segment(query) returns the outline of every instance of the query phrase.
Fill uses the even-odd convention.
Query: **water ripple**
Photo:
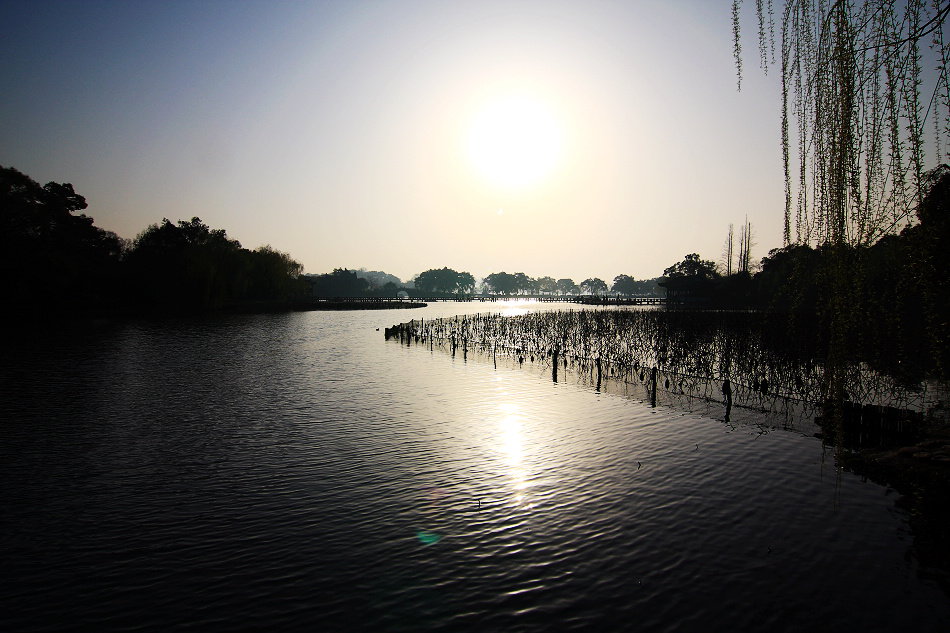
[[[920,630],[937,630],[950,621],[947,599],[932,582],[917,576],[904,517],[884,489],[837,472],[817,441],[788,433],[757,434],[755,430],[568,385],[525,371],[384,342],[376,330],[408,316],[311,313],[121,324],[5,351],[2,360],[0,534],[4,573],[0,582],[9,630],[34,631],[84,626],[102,630],[232,629],[446,631],[481,630],[793,630],[861,625],[864,630],[897,630],[906,622]]]

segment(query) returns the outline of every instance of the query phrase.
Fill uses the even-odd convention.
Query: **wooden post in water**
[[[733,404],[731,383],[727,377],[723,383],[722,390],[726,404],[725,421],[729,422],[730,420],[732,404]]]
[[[658,374],[658,370],[656,366],[651,369],[651,406],[655,408],[657,405],[657,390]]]

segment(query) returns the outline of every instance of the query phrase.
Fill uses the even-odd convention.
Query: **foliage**
[[[936,164],[950,154],[950,86],[947,74],[950,53],[944,40],[944,26],[950,12],[950,2],[868,0],[858,3],[817,0],[786,0],[781,24],[782,138],[786,188],[784,243],[816,244],[829,243],[865,246],[911,222],[925,174],[925,128],[932,125]],[[761,0],[758,7],[760,64],[767,69],[769,48],[774,52],[772,9],[765,12]],[[741,83],[741,56],[738,10],[741,0],[733,0],[734,49]],[[933,50],[935,72],[923,74],[924,46]],[[790,139],[790,117],[797,121],[797,137]],[[924,78],[933,83],[922,93]]]
[[[657,279],[637,280],[631,276],[622,274],[615,277],[610,290],[618,295],[629,297],[636,296],[662,296],[663,292],[657,284]]]
[[[524,274],[516,275],[503,272],[492,273],[485,277],[484,282],[492,294],[499,294],[507,296],[518,294],[522,287],[521,285]]]
[[[249,253],[244,250],[245,255],[250,261],[250,280],[246,295],[246,299],[257,302],[280,302],[298,294],[302,289],[300,277],[303,271],[303,266],[297,262],[288,254],[274,249],[269,245],[264,245]]]
[[[920,339],[920,333],[926,333],[927,347],[919,352],[932,360],[937,375],[945,380],[950,378],[950,274],[950,261],[945,245],[950,242],[950,167],[942,165],[924,175],[921,202],[917,209],[918,224],[904,230],[898,238],[876,244],[871,250],[879,252],[877,266],[882,285],[889,294],[889,305],[899,304],[904,312],[898,319],[904,329],[917,331],[913,338]]]
[[[598,278],[587,279],[580,286],[569,278],[555,279],[549,276],[534,279],[522,273],[511,274],[504,272],[490,274],[483,281],[487,293],[510,296],[519,294],[560,295],[564,296],[579,295],[583,291],[589,294],[605,295],[608,291],[607,283]],[[638,281],[627,275],[620,275],[614,279],[613,292],[629,296],[637,295],[646,296],[661,296],[661,292],[654,279]]]
[[[579,293],[580,289],[572,279],[568,278],[562,278],[557,281],[557,289],[560,294],[565,295],[574,295]]]
[[[174,224],[166,218],[161,223],[149,226],[135,239],[126,257],[125,265],[129,282],[128,295],[134,306],[156,310],[211,310],[241,304],[267,302],[285,302],[301,290],[298,281],[303,267],[288,255],[265,245],[253,251],[242,248],[238,241],[228,238],[225,229],[212,229],[195,216],[189,221],[181,220]]]
[[[594,277],[596,278],[589,278],[583,281],[580,285],[588,294],[597,295],[601,295],[607,293],[608,287],[604,280]]]
[[[637,283],[633,277],[623,274],[614,277],[613,284],[610,289],[613,292],[619,295],[632,296],[635,291]]]
[[[702,260],[698,254],[693,253],[685,256],[684,260],[665,269],[664,276],[668,278],[697,278],[709,280],[718,279],[720,275],[714,262],[707,260]]]
[[[472,292],[475,285],[475,278],[468,272],[458,272],[452,269],[445,267],[441,269],[429,269],[419,274],[414,281],[415,288],[424,293],[440,293],[451,294]]]
[[[819,291],[817,284],[819,277],[815,274],[819,269],[821,252],[807,245],[792,244],[781,249],[772,249],[767,256],[762,259],[762,269],[756,276],[760,294],[765,298],[766,307],[778,312],[817,312]]]
[[[364,267],[355,272],[359,278],[367,280],[369,291],[382,289],[391,284],[398,289],[404,287],[402,281],[394,275],[386,273],[382,271],[368,271]]]
[[[113,233],[94,226],[93,219],[80,212],[88,208],[85,199],[68,183],[48,183],[43,187],[13,168],[0,168],[0,263],[5,271],[0,291],[16,311],[65,307],[86,312],[201,310],[264,302],[284,303],[301,291],[298,280],[303,268],[288,255],[265,245],[251,252],[229,238],[223,229],[212,229],[196,218],[174,224],[166,219],[145,229],[135,240],[127,244]]]
[[[802,320],[815,323],[814,334],[826,356],[836,351],[848,364],[856,359],[915,383],[925,377],[950,378],[950,327],[946,324],[950,308],[950,262],[944,246],[950,238],[950,168],[943,166],[923,176],[926,187],[917,211],[917,223],[906,228],[898,235],[886,235],[870,246],[793,244],[772,251],[762,260],[761,269],[753,278],[736,274],[711,285],[711,307],[759,307],[771,313],[785,315],[789,327]],[[850,304],[843,306],[837,298],[846,296]],[[846,318],[835,318],[835,309]]]
[[[558,293],[558,287],[557,282],[553,277],[547,276],[537,278],[536,283],[537,291],[541,294],[546,294],[550,295]]]
[[[950,155],[950,87],[947,74],[950,55],[944,40],[944,26],[950,13],[950,0],[934,0],[931,6],[923,0],[866,0],[860,3],[818,0],[786,0],[782,23],[781,54],[782,100],[781,122],[786,201],[783,244],[818,245],[822,252],[816,282],[826,286],[817,309],[822,325],[827,325],[828,413],[840,433],[849,357],[862,351],[869,340],[880,340],[882,323],[898,325],[912,323],[888,308],[884,319],[873,323],[866,316],[881,309],[878,296],[868,295],[862,282],[876,280],[888,289],[898,275],[881,273],[895,267],[912,273],[904,279],[917,283],[927,318],[924,326],[935,345],[936,372],[945,377],[947,306],[930,291],[940,286],[925,255],[908,259],[889,237],[913,223],[913,209],[922,209],[929,189],[925,169],[925,128],[932,124],[935,165]],[[765,18],[759,1],[760,54],[766,66]],[[738,7],[740,0],[733,0],[735,54],[740,63]],[[935,72],[924,75],[922,48],[929,43]],[[789,118],[797,120],[798,133],[794,143],[790,141]],[[925,78],[934,83],[929,99],[920,92]],[[920,247],[935,244],[939,238],[920,238]],[[795,165],[797,197],[793,202],[793,161]],[[885,253],[891,261],[876,262],[877,253]]]
[[[528,293],[536,291],[535,281],[524,273],[520,272],[514,274],[514,282],[519,293]]]
[[[357,297],[365,294],[369,285],[366,279],[359,278],[356,272],[342,268],[336,268],[330,273],[318,275],[310,275],[306,278],[310,284],[313,296],[323,298]]]
[[[482,281],[489,293],[508,296],[520,294],[545,293],[554,293],[557,289],[557,283],[550,277],[534,279],[521,272],[511,274],[504,272],[490,274]]]
[[[476,281],[473,275],[468,272],[462,272],[458,274],[458,291],[462,293],[469,293],[473,292],[476,284]]]
[[[0,288],[6,302],[16,308],[49,308],[55,305],[67,305],[73,308],[88,309],[114,295],[123,243],[117,235],[94,226],[93,219],[80,212],[87,208],[85,198],[75,192],[71,184],[50,182],[43,187],[16,169],[0,167],[0,265],[4,271]]]

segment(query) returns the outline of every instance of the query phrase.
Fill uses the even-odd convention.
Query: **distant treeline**
[[[411,296],[439,296],[480,294],[512,297],[517,296],[571,296],[583,294],[630,296],[662,296],[663,291],[657,284],[658,279],[637,280],[627,275],[617,275],[612,286],[598,278],[590,278],[578,284],[569,278],[555,279],[549,276],[533,278],[522,272],[513,273],[501,272],[491,273],[479,282],[468,272],[459,272],[448,267],[439,269],[429,269],[417,275],[405,289]],[[388,283],[383,286],[370,287],[369,292],[394,293],[401,289],[395,284]]]
[[[483,281],[482,288],[485,293],[509,296],[525,294],[570,296],[584,294],[594,295],[641,296],[662,296],[662,290],[657,284],[658,279],[636,280],[631,276],[622,274],[615,277],[611,286],[599,278],[588,278],[578,284],[569,278],[555,279],[549,276],[533,278],[521,273],[512,273],[501,272],[488,275]]]
[[[316,297],[355,297],[359,296],[396,297],[401,291],[410,297],[447,297],[477,294],[504,296],[571,296],[583,294],[630,296],[663,296],[664,292],[658,284],[659,279],[637,280],[627,275],[617,275],[612,286],[597,278],[588,279],[578,284],[567,278],[556,280],[551,277],[532,278],[523,273],[491,273],[478,283],[470,273],[444,267],[424,271],[405,284],[392,275],[376,271],[337,269],[330,273],[319,275],[304,275]]]
[[[70,184],[50,182],[42,186],[14,168],[0,167],[0,259],[5,271],[0,287],[10,314],[96,313],[100,314],[199,311],[226,309],[276,309],[323,298],[371,297],[395,297],[403,293],[411,297],[468,295],[475,292],[500,295],[563,295],[588,294],[660,295],[656,280],[637,281],[625,274],[617,277],[611,290],[603,280],[589,279],[577,285],[571,279],[533,278],[521,273],[492,273],[478,284],[472,274],[447,268],[425,270],[407,284],[384,272],[356,271],[338,268],[327,274],[304,275],[302,266],[289,255],[265,245],[251,251],[227,236],[225,229],[213,229],[196,217],[175,222],[165,219],[148,227],[131,241],[95,226],[93,218],[83,213],[88,203]]]
[[[211,229],[198,218],[173,223],[167,219],[148,227],[131,242],[95,226],[92,218],[80,212],[88,207],[84,198],[75,192],[71,184],[50,182],[42,186],[15,169],[0,167],[0,263],[4,271],[0,288],[9,312],[22,314],[68,312],[108,313],[207,310],[226,308],[257,308],[284,304],[308,289],[299,278],[303,267],[289,256],[266,245],[250,251],[220,229]]]

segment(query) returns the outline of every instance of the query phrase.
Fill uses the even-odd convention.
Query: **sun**
[[[551,171],[558,161],[562,146],[562,139],[558,122],[549,109],[534,101],[519,97],[510,97],[493,102],[474,119],[469,136],[469,150],[471,159],[479,171],[490,180],[505,186],[522,187],[533,184]]]

